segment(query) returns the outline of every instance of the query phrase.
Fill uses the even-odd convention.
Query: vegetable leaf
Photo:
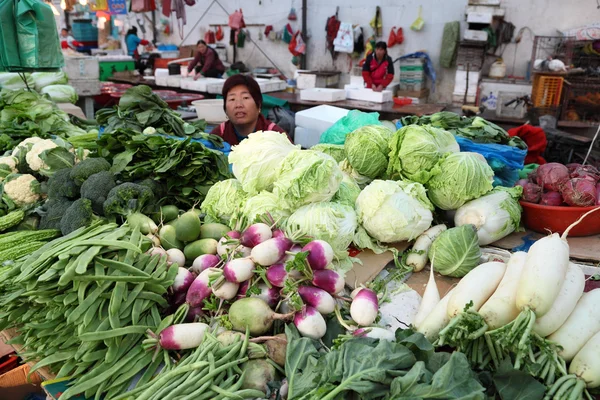
[[[546,388],[543,384],[539,382],[528,373],[524,371],[514,369],[509,359],[505,359],[499,368],[497,373],[493,377],[494,384],[499,395],[502,400],[539,400],[543,398]]]

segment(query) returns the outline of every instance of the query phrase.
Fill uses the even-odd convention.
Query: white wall
[[[401,55],[424,49],[429,53],[437,73],[437,84],[431,100],[449,104],[454,83],[454,69],[440,69],[439,58],[444,23],[460,20],[464,30],[466,25],[464,11],[469,0],[381,0],[372,3],[364,0],[308,0],[307,28],[308,32],[308,69],[336,70],[348,73],[358,60],[350,60],[346,54],[339,54],[334,63],[325,48],[325,25],[327,18],[335,13],[336,6],[340,7],[338,19],[363,26],[366,38],[374,32],[368,24],[375,14],[376,4],[382,8],[383,35],[380,39],[386,41],[392,26],[403,26],[405,41],[403,45],[389,49],[390,56],[394,59]],[[506,9],[506,20],[516,25],[515,34],[522,27],[527,26],[539,35],[555,35],[557,29],[568,29],[600,20],[600,12],[597,8],[596,0],[502,0],[502,7]],[[289,22],[295,31],[301,28],[301,0],[282,1],[272,0],[219,0],[229,13],[241,7],[247,24],[269,24],[280,30]],[[209,23],[227,23],[228,17],[218,4],[213,4],[207,14],[192,31],[194,24],[206,10],[212,0],[196,0],[196,6],[186,8],[188,22],[184,29],[184,36],[189,36],[183,44],[193,44],[204,36]],[[295,68],[291,63],[292,56],[287,49],[287,45],[281,41],[273,42],[265,38],[258,40],[258,32],[265,29],[261,27],[248,27],[252,38],[287,76],[293,76]],[[509,44],[503,52],[508,74],[513,74],[512,64],[516,58],[514,75],[524,76],[527,64],[531,57],[533,38],[527,31],[519,45]],[[243,61],[251,67],[270,66],[271,62],[248,40],[244,49],[238,49],[238,60]],[[418,32],[411,31],[409,27],[416,18],[419,6],[423,7],[424,30]],[[173,36],[160,38],[164,43],[182,44],[176,21],[173,16]],[[297,10],[298,20],[288,22],[287,17],[292,4]],[[222,43],[229,44],[229,29],[224,27],[225,38]],[[232,58],[232,49],[228,46],[229,62]],[[152,37],[147,23],[147,38]],[[128,21],[135,24],[135,18],[128,17]]]

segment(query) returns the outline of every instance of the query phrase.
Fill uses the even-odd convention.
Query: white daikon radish
[[[506,264],[499,262],[490,262],[479,265],[462,278],[455,289],[452,297],[449,301],[447,311],[449,317],[451,318],[463,312],[466,306],[472,302],[471,311],[478,311],[496,290],[504,275],[506,270]]]
[[[573,374],[576,375],[586,383],[586,387],[591,389],[600,387],[600,331],[591,337],[573,359],[569,367],[569,374]]]
[[[419,326],[433,310],[440,301],[440,296],[435,280],[433,264],[430,269],[430,276],[423,295],[419,308],[414,320],[413,325],[418,328]]]
[[[525,252],[517,252],[512,254],[507,264],[505,273],[497,289],[484,305],[480,308],[479,312],[487,324],[490,330],[504,326],[514,320],[518,315],[520,310],[517,308],[515,303],[516,293],[519,281],[527,255]]]
[[[440,331],[449,323],[450,319],[448,316],[447,309],[449,301],[455,290],[453,289],[445,295],[432,311],[418,327],[417,331],[423,334],[430,342],[434,342],[439,336]]]
[[[414,244],[406,259],[406,265],[411,266],[415,272],[421,271],[427,263],[429,250],[434,240],[443,232],[447,229],[447,225],[442,224],[431,227],[416,239]]]
[[[575,308],[571,314],[560,328],[548,337],[549,340],[561,346],[564,349],[558,353],[568,362],[572,360],[590,338],[595,334],[600,331],[600,318],[598,308],[600,301],[600,289],[595,289],[582,295]]]
[[[585,285],[585,275],[579,266],[569,262],[569,267],[560,291],[549,312],[542,317],[537,319],[533,328],[534,332],[543,337],[547,336],[558,330],[567,319],[574,309],[577,303],[582,296]]]

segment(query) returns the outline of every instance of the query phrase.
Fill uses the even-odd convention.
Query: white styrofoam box
[[[197,115],[199,119],[204,119],[208,123],[218,124],[225,121],[228,119],[223,108],[224,100],[222,99],[205,99],[203,100],[197,100],[192,102],[192,105],[196,110]]]
[[[221,89],[225,80],[216,78],[200,78],[196,80],[190,77],[181,80],[181,88],[191,90],[193,91],[208,92],[208,86],[212,84],[220,84]],[[215,93],[220,93],[220,91],[215,91]]]
[[[159,86],[164,86],[164,87],[168,86],[168,76],[160,75],[156,76],[155,74],[155,84]]]
[[[365,88],[356,87],[351,85],[345,85],[346,97],[347,99],[367,101],[378,103],[383,103],[392,101],[393,96],[393,92],[387,89],[380,92],[376,92],[371,89]]]
[[[464,94],[467,89],[467,72],[458,70],[457,69],[455,77],[455,84],[454,88],[453,93],[458,94]],[[479,84],[480,72],[476,71],[470,71],[468,77],[468,95],[475,95],[477,92]]]
[[[317,88],[310,89],[304,89],[300,91],[300,100],[315,101],[334,102],[336,101],[345,100],[346,96],[346,91],[343,89]]]
[[[154,76],[157,77],[169,76],[169,72],[167,68],[156,68],[154,72]]]
[[[504,17],[505,15],[505,9],[500,7],[485,5],[469,5],[466,10],[466,14],[473,13],[471,12],[488,13],[492,13],[493,16],[498,17]]]
[[[325,131],[341,118],[342,118],[348,114],[349,110],[328,105],[321,105],[300,111],[295,114],[295,119],[296,127],[301,127],[322,133]]]
[[[128,61],[134,61],[133,57],[128,55],[106,55],[104,56],[98,56],[99,63],[100,62],[109,62]]]
[[[466,29],[464,33],[464,40],[476,41],[487,42],[488,37],[488,33],[486,31],[470,30]]]
[[[467,23],[471,23],[490,24],[492,21],[493,16],[491,12],[471,12],[467,14]]]
[[[284,81],[279,79],[272,79],[256,78],[257,83],[258,83],[262,93],[266,93],[285,90],[288,84]],[[205,78],[206,82],[206,86],[205,90],[200,90],[213,94],[221,94],[225,80],[226,79],[209,78]]]
[[[178,50],[174,50],[172,51],[157,51],[157,53],[159,53],[161,57],[161,58],[168,59],[175,59],[179,57],[179,52]]]
[[[70,79],[68,84],[74,88],[78,96],[93,96],[101,94],[101,82],[97,79]]]
[[[99,79],[99,57],[80,56],[82,57],[64,57],[65,65],[63,69],[69,79],[84,79],[88,80]]]
[[[167,77],[167,79],[166,86],[171,87],[180,88],[181,86],[181,82],[182,78],[181,75],[171,75]]]
[[[501,0],[469,0],[468,3],[470,5],[488,5],[499,6]]]
[[[327,76],[316,73],[306,73],[302,70],[298,70],[298,75],[296,85],[298,89],[306,89],[320,87],[335,87],[339,84],[340,78],[340,74],[331,75]]]
[[[480,84],[480,105],[484,105],[488,110],[496,110],[498,101],[499,93],[501,92],[507,92],[518,93],[522,96],[527,94],[531,94],[532,90],[532,84],[514,83],[487,79],[483,79]]]
[[[294,132],[294,144],[300,144],[304,148],[309,148],[319,143],[321,136],[323,132],[320,132],[316,130],[305,128],[300,126],[296,126]]]
[[[474,104],[476,100],[476,95],[468,95],[467,97],[466,104],[464,101],[464,93],[462,94],[453,94],[452,97],[452,101],[453,105],[472,104]]]

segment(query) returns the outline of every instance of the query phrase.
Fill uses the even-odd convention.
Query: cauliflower
[[[44,140],[38,137],[30,137],[20,142],[14,149],[12,153],[12,155],[18,159],[20,156],[24,156],[20,153],[23,151],[26,153],[30,150],[32,146],[38,143],[43,141]]]
[[[40,200],[41,196],[40,184],[34,176],[29,174],[12,174],[7,177],[4,186],[4,194],[18,206],[20,207],[33,204]]]
[[[58,145],[51,140],[47,139],[41,141],[34,144],[31,149],[27,152],[26,157],[26,161],[29,167],[33,171],[39,171],[48,167],[39,156],[43,151],[58,147]]]
[[[3,157],[0,157],[0,183],[9,175],[18,172],[17,167],[18,161],[15,157],[11,156],[7,156]]]
[[[90,150],[86,149],[79,149],[71,148],[69,151],[75,156],[74,163],[76,164],[88,158],[90,153]]]

